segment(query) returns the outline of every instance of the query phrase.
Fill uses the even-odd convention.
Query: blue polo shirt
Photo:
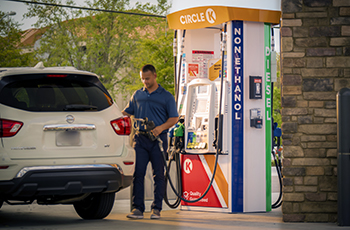
[[[157,127],[158,126],[164,123],[171,117],[178,117],[178,114],[175,101],[173,95],[162,87],[162,86],[158,84],[159,86],[155,91],[149,94],[148,90],[144,87],[134,92],[128,104],[125,108],[124,111],[131,115],[133,115],[137,118],[143,118],[147,117],[149,121],[153,121]],[[139,126],[140,130],[144,130],[144,126]],[[167,131],[166,129],[161,133],[166,133]]]

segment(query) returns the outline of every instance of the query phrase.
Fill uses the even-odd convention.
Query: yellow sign
[[[219,59],[213,59],[209,61],[209,80],[213,81],[219,77],[221,69],[221,59],[217,60]]]
[[[170,29],[196,29],[208,27],[216,25],[233,20],[252,21],[259,22],[263,22],[275,24],[279,24],[281,15],[281,11],[266,10],[234,7],[212,6],[207,6],[205,7],[199,7],[187,9],[175,12],[167,15],[168,24]]]

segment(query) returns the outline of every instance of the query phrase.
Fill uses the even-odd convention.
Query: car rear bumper
[[[125,176],[122,171],[116,167],[109,165],[85,165],[80,166],[55,166],[26,168],[25,173],[17,175],[17,177],[9,181],[0,181],[0,195],[5,199],[34,199],[43,196],[73,196],[88,193],[111,192],[116,192],[123,188],[127,187],[131,184],[132,176]]]

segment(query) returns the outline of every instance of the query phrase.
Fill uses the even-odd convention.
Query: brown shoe
[[[159,219],[160,217],[160,211],[157,209],[152,209],[152,213],[151,214],[150,219]]]
[[[143,219],[143,217],[144,217],[142,212],[141,211],[137,209],[133,209],[131,213],[127,215],[128,218],[137,219]]]

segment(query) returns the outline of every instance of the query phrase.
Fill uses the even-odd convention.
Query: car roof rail
[[[38,62],[34,67],[34,68],[39,69],[61,69],[74,70],[78,70],[78,69],[72,66],[66,66],[50,67],[45,67],[42,61]]]
[[[41,61],[37,63],[34,67],[34,68],[39,69],[44,69],[45,68],[43,62]]]

